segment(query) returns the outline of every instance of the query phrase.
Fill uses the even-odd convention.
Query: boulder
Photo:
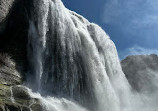
[[[31,98],[29,92],[28,94],[28,89],[22,86],[13,86],[12,89],[13,97],[19,99],[30,100]]]

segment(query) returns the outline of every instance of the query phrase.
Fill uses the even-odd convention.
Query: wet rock
[[[31,99],[30,94],[29,94],[27,89],[25,87],[19,86],[16,86],[12,87],[12,89],[13,97],[16,98],[20,99],[29,100]]]
[[[31,97],[27,88],[23,86],[11,86],[1,85],[0,83],[0,111],[32,111],[30,110],[35,111],[43,111],[43,108],[41,104],[39,99],[35,98],[33,98]]]
[[[32,106],[31,104],[31,109],[34,111],[44,111],[43,106],[40,104],[33,104]]]
[[[16,64],[16,70],[21,74],[22,74],[24,80],[25,76],[24,76],[27,69],[27,44],[28,30],[29,26],[28,13],[27,9],[29,6],[29,4],[31,0],[0,0],[1,1],[9,2],[12,6],[10,6],[10,8],[9,15],[7,12],[7,18],[3,19],[4,22],[0,22],[0,54],[6,53],[5,54],[9,55]],[[1,4],[1,7],[5,7],[4,4]],[[1,13],[0,11],[0,15],[1,17]],[[6,79],[5,77],[3,81]],[[10,2],[13,1],[15,2]],[[0,10],[2,10],[1,8]],[[1,28],[2,27],[4,28]]]

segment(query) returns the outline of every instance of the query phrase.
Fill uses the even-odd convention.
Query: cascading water
[[[101,28],[94,24],[90,23],[85,19],[81,16],[73,12],[66,9],[60,0],[34,0],[34,5],[31,19],[30,20],[29,36],[28,49],[28,55],[30,62],[31,69],[30,73],[34,74],[33,80],[36,80],[34,84],[37,89],[41,94],[46,95],[50,94],[54,96],[59,98],[63,97],[76,102],[91,110],[96,111],[121,111],[120,107],[126,107],[128,103],[128,92],[130,89],[127,81],[122,71],[116,51],[114,44]]]
[[[89,22],[81,16],[65,8],[60,0],[33,0],[33,6],[31,10],[31,15],[33,15],[29,18],[28,45],[28,58],[30,65],[28,80],[29,84],[33,90],[40,93],[43,97],[42,98],[39,94],[35,94],[30,91],[30,93],[32,96],[40,99],[45,107],[45,111],[102,111],[136,111],[132,103],[138,99],[130,99],[134,96],[131,92],[131,88],[123,72],[122,71],[115,46],[113,43],[103,30],[98,26],[94,24]],[[138,94],[137,98],[140,100]]]
[[[15,103],[15,100],[13,94],[12,87],[10,87],[11,96],[10,96],[12,103]]]

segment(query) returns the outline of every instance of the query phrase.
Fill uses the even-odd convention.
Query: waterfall
[[[29,18],[28,45],[28,57],[30,68],[28,78],[31,88],[47,98],[38,97],[44,102],[48,104],[46,111],[84,111],[88,110],[93,111],[124,111],[130,104],[130,86],[121,68],[116,49],[114,43],[110,39],[108,35],[98,26],[96,24],[90,23],[86,19],[72,11],[65,8],[63,4],[60,0],[33,0],[33,7],[31,11],[32,16]],[[31,95],[36,96],[32,92]]]
[[[11,85],[10,90],[11,96],[10,96],[12,103],[15,103],[15,100],[13,94],[12,87]]]
[[[42,110],[47,111],[74,111],[75,108],[75,111],[88,111],[88,110],[79,105],[78,105],[74,102],[68,100],[64,98],[60,98],[60,99],[53,97],[48,97],[50,96],[43,98],[45,97],[43,97],[38,93],[33,93],[29,88],[28,90],[30,95],[34,98],[38,98],[41,102],[42,106]]]

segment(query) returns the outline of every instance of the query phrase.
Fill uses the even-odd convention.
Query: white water
[[[43,110],[46,111],[75,111],[73,110],[78,111],[88,111],[88,110],[78,105],[74,102],[72,102],[64,98],[59,98],[61,99],[53,97],[48,97],[50,96],[43,98],[45,97],[43,97],[38,93],[33,93],[29,88],[28,90],[30,95],[34,98],[38,98],[40,101],[43,107]]]
[[[81,16],[73,12],[66,9],[60,0],[34,0],[34,7],[32,12],[32,16],[30,20],[28,50],[28,56],[31,68],[29,73],[32,74],[31,79],[27,82],[32,82],[32,88],[46,96],[45,98],[40,96],[39,94],[30,93],[34,98],[39,98],[45,107],[45,111],[86,111],[86,109],[92,111],[157,111],[153,108],[150,110],[151,107],[143,109],[145,105],[142,101],[142,96],[138,94],[134,94],[131,92],[131,88],[121,68],[116,49],[114,44],[102,29],[98,26],[94,24],[89,22]]]
[[[11,95],[10,99],[11,97],[11,102],[14,103],[15,103],[15,100],[13,95],[12,86],[10,88]]]

